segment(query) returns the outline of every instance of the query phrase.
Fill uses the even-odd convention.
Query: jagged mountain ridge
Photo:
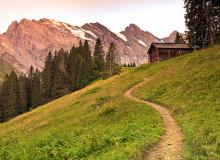
[[[1,59],[11,64],[20,71],[26,72],[28,68],[32,65],[36,68],[41,69],[43,68],[45,58],[50,51],[54,52],[56,50],[61,49],[59,48],[70,49],[74,45],[78,45],[80,40],[88,40],[92,48],[94,47],[96,39],[99,38],[103,41],[104,48],[107,52],[108,45],[113,42],[117,45],[118,51],[121,57],[121,63],[132,63],[134,62],[139,65],[147,62],[147,52],[149,47],[152,42],[162,42],[162,40],[158,38],[149,32],[146,32],[142,30],[134,24],[129,25],[125,30],[120,33],[114,33],[106,27],[98,23],[88,23],[80,27],[57,21],[43,18],[45,19],[33,20],[24,19],[19,22],[15,21],[10,25],[8,29],[4,34],[0,35],[0,59]]]

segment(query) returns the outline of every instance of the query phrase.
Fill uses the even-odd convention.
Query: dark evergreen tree
[[[26,82],[26,100],[27,104],[26,107],[27,105],[27,110],[31,110],[29,109],[32,108],[33,104],[32,106],[32,95],[34,84],[34,70],[33,66],[31,66],[28,72],[28,74]]]
[[[42,72],[42,90],[43,98],[43,102],[47,102],[51,100],[52,98],[53,76],[53,57],[50,51],[46,59],[45,64],[44,70]]]
[[[216,31],[215,40],[216,43],[220,43],[220,1],[218,0],[213,0],[213,8],[214,26],[215,26],[214,29]]]
[[[66,68],[68,75],[68,81],[70,89],[70,91],[73,91],[77,89],[76,84],[76,78],[79,66],[77,65],[78,61],[77,63],[78,52],[78,48],[75,48],[75,46],[73,46],[67,59],[67,64]]]
[[[89,44],[87,40],[86,40],[83,46],[82,53],[83,62],[82,69],[82,74],[81,78],[82,82],[82,87],[86,86],[88,83],[96,78],[95,75],[94,70],[95,66],[92,56]]]
[[[179,32],[176,33],[175,43],[185,43],[184,39],[183,38]]]
[[[26,90],[25,86],[26,88],[26,84],[27,78],[26,79],[25,75],[21,75],[19,78],[19,106],[17,108],[17,113],[20,114],[24,113],[24,112],[28,111],[27,107],[26,104],[27,106],[27,102],[26,98],[27,98]]]
[[[3,103],[2,96],[2,88],[0,88],[0,123],[3,122],[4,118],[4,113],[3,104],[2,101]]]
[[[77,66],[75,70],[75,74],[74,72],[75,75],[73,80],[74,82],[74,86],[75,90],[79,89],[83,87],[82,79],[83,75],[82,77],[83,73],[83,64],[85,64],[85,61],[83,57],[82,58],[81,50],[82,52],[81,48],[81,47],[76,50],[78,50],[78,54],[76,56],[75,66]]]
[[[32,98],[32,107],[35,108],[38,106],[42,105],[43,101],[42,90],[41,78],[41,74],[37,69],[34,74],[33,87],[31,98]]]
[[[120,58],[118,54],[117,49],[114,43],[111,43],[108,50],[106,57],[106,66],[107,68],[108,76],[112,76],[114,74],[118,72],[119,68],[118,66],[120,65],[118,65],[120,62]]]
[[[53,86],[52,92],[53,98],[57,98],[62,96],[68,93],[69,93],[68,75],[67,73],[65,63],[66,65],[65,59],[65,55],[64,57],[65,52],[62,48],[58,53],[59,54],[55,55],[53,63],[54,67],[54,71]]]
[[[208,47],[210,45],[214,44],[216,38],[216,34],[217,36],[219,32],[219,20],[220,16],[219,7],[219,1],[213,0],[200,1],[196,0],[185,0],[186,16],[185,14],[186,22],[186,26],[188,27],[187,36],[188,34],[188,39],[190,43],[193,47],[200,48]]]
[[[132,66],[135,67],[136,67],[136,63],[134,61]]]
[[[12,113],[12,116],[15,111],[13,110],[11,110],[10,103],[10,82],[9,77],[6,73],[6,76],[4,78],[4,82],[2,83],[1,96],[0,95],[1,99],[0,97],[1,101],[1,122],[3,122],[7,120],[10,116]]]
[[[19,105],[19,85],[17,76],[15,72],[13,70],[10,75],[6,75],[5,80],[2,85],[1,100],[1,121],[6,121],[18,115],[17,110],[17,109]]]
[[[87,80],[85,80],[86,74],[88,73],[85,73],[88,68],[88,65],[84,66],[86,63],[86,59],[88,59],[85,52],[85,44],[83,47],[81,40],[79,46],[77,49],[76,62],[76,66],[75,66],[77,69],[75,73],[75,78],[74,82],[75,82],[76,89],[79,89],[85,86],[87,82]]]
[[[97,39],[96,44],[94,50],[93,57],[95,65],[95,72],[97,76],[97,77],[101,77],[102,76],[105,69],[105,62],[104,57],[105,53],[104,52],[103,45],[100,39]]]
[[[84,76],[82,76],[83,70],[83,64],[85,64],[85,62],[82,56],[80,55],[82,54],[77,54],[76,57],[76,66],[78,66],[78,67],[75,73],[75,77],[74,81],[75,85],[75,89],[79,89],[83,87],[82,77]]]
[[[3,113],[2,109],[3,111],[2,101],[2,97],[1,96],[2,92],[2,88],[0,88],[0,123],[3,122],[3,118],[2,111]]]
[[[91,53],[90,47],[87,40],[86,40],[83,46],[81,40],[79,46],[79,47],[71,49],[67,64],[67,69],[69,74],[70,84],[70,89],[72,90],[76,90],[81,88],[85,86],[91,81],[95,79],[96,77],[94,70],[95,67]]]
[[[19,83],[17,75],[14,71],[12,71],[9,77],[10,83],[10,107],[12,112],[11,113],[8,117],[9,118],[16,117],[14,116],[18,115],[18,111],[17,110],[19,106]]]

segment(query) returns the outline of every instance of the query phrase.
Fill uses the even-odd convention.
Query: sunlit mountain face
[[[166,36],[175,30],[182,32],[185,30],[183,1],[175,0],[170,0],[166,1],[160,0],[155,1],[151,0],[113,0],[109,1],[97,0],[85,0],[81,1],[73,0],[56,0],[54,3],[54,0],[22,0],[16,1],[12,0],[8,0],[1,3],[0,9],[2,14],[0,14],[0,33],[6,32],[7,29],[11,22],[16,20],[19,21],[25,18],[30,19],[34,19],[38,20],[44,18],[54,19],[74,25],[82,26],[83,24],[93,22],[98,22],[106,26],[114,32],[119,32],[123,30],[127,26],[132,22],[146,31],[147,30],[161,38]]]
[[[111,42],[113,42],[116,44],[118,52],[121,58],[121,64],[127,63],[125,64],[135,63],[138,65],[148,63],[148,59],[147,52],[149,47],[152,42],[164,42],[169,41],[173,42],[176,37],[172,35],[176,33],[174,32],[171,36],[164,39],[160,39],[148,31],[144,31],[134,24],[131,24],[122,31],[116,33],[112,31],[105,26],[99,23],[87,23],[80,27],[76,26],[66,23],[55,20],[45,19],[33,20],[24,19],[19,22],[15,21],[10,25],[5,33],[0,36],[0,58],[6,62],[11,64],[20,71],[25,72],[28,70],[31,65],[35,68],[38,68],[40,71],[44,66],[45,58],[51,50],[52,54],[53,53],[63,47],[66,50],[70,50],[73,45],[78,46],[79,42],[82,41],[88,40],[92,51],[95,45],[96,39],[99,38],[102,40],[104,47],[105,52],[107,52],[108,47]]]

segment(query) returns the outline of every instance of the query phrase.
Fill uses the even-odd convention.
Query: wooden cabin
[[[148,51],[149,59],[150,62],[153,63],[158,62],[160,61],[169,59],[175,57],[189,53],[191,53],[193,50],[194,49],[190,47],[189,44],[183,43],[184,44],[170,43],[152,43]]]

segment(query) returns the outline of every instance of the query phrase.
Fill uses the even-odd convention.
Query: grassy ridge
[[[125,91],[135,84],[141,81],[141,77],[129,73],[132,71],[126,71],[120,75],[113,77],[107,80],[97,82],[79,91],[61,98],[37,109],[16,118],[6,123],[0,125],[0,159],[68,159],[118,159],[127,159],[140,157],[140,151],[158,140],[163,131],[163,125],[160,115],[151,108],[139,103],[134,102],[128,99],[123,95]]]
[[[200,160],[215,160],[220,159],[220,82],[220,46],[218,45],[211,48],[196,52],[192,55],[188,55],[150,66],[144,66],[138,69],[135,74],[141,74],[145,73],[149,80],[144,87],[136,91],[135,95],[143,99],[147,99],[153,101],[166,105],[176,118],[181,126],[186,136],[186,141],[187,145],[186,152],[186,159],[193,160],[197,159]]]

